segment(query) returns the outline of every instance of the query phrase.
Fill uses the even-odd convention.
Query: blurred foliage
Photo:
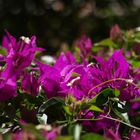
[[[116,24],[120,25],[121,28],[125,29],[129,29],[140,26],[139,14],[140,10],[140,1],[138,0],[78,0],[0,0],[0,37],[2,38],[3,34],[5,34],[4,29],[6,29],[14,35],[18,37],[22,35],[30,36],[33,34],[37,35],[38,41],[39,46],[46,48],[48,53],[53,54],[61,48],[65,49],[65,47],[70,46],[84,33],[93,39],[93,42],[96,42],[108,36],[110,32],[108,32],[112,25]]]

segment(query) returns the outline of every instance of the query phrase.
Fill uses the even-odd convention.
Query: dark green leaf
[[[38,112],[40,114],[44,113],[45,110],[51,106],[52,106],[56,105],[54,106],[60,105],[64,105],[65,104],[63,99],[55,97],[53,98],[52,98],[47,101],[40,106]]]
[[[133,60],[132,63],[132,64],[135,68],[139,68],[140,66],[140,61]]]
[[[109,88],[103,90],[88,102],[92,103],[96,103],[97,102],[97,98],[102,94],[104,95],[108,95],[109,92],[113,90],[109,89]]]
[[[39,107],[39,111],[38,112],[37,117],[43,115],[45,113],[48,117],[47,123],[52,123],[56,121],[63,121],[65,119],[64,110],[63,106],[65,106],[64,100],[60,98],[56,97],[49,99],[48,101],[44,103]]]

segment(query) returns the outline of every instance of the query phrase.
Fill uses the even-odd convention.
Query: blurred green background
[[[88,36],[92,38],[93,42],[98,41],[109,36],[109,31],[112,25],[117,24],[123,29],[127,29],[128,30],[132,28],[138,27],[140,24],[140,20],[139,16],[140,10],[140,0],[0,0],[0,35],[1,41],[4,34],[5,34],[4,29],[6,29],[13,35],[17,37],[24,35],[25,36],[30,36],[34,34],[38,37],[38,45],[47,49],[48,54],[54,54],[61,48],[67,46],[71,46],[75,41],[77,39],[84,33]]]

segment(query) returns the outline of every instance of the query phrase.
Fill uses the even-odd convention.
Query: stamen
[[[31,43],[30,42],[30,41],[29,37],[27,37],[21,36],[20,38],[27,44]]]
[[[70,87],[74,84],[74,82],[79,80],[81,78],[79,76],[75,78],[70,81],[67,85],[67,86],[71,86]]]
[[[88,67],[93,66],[95,64],[91,62],[91,63],[86,66]]]

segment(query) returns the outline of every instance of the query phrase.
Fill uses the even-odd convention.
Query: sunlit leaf
[[[94,105],[93,105],[87,110],[91,111],[104,112],[103,110],[98,107]]]
[[[64,109],[67,114],[71,116],[72,114],[72,112],[71,112],[69,107],[67,106],[63,106]]]
[[[118,97],[120,95],[120,91],[116,89],[113,90],[115,91],[113,91],[115,96]]]
[[[116,48],[117,46],[112,40],[108,38],[109,39],[105,39],[95,44],[95,46],[106,46]]]
[[[0,54],[6,56],[7,52],[5,48],[1,48],[0,46]]]

